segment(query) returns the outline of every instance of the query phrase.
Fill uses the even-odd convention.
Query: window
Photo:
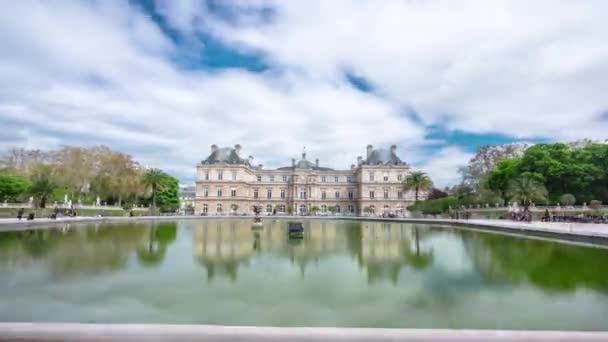
[[[216,210],[218,214],[219,213],[222,213],[222,205],[223,204],[219,203],[218,202]]]
[[[219,189],[217,191],[217,197],[222,197],[222,191],[223,190]]]
[[[267,199],[271,199],[272,197],[272,190],[268,189],[267,192]]]
[[[351,176],[347,176],[347,181],[349,184],[352,180],[352,177]]]
[[[350,200],[352,200],[354,196],[354,195],[353,191],[349,191],[348,194],[349,201]]]
[[[205,173],[205,180],[209,180],[209,173],[207,173],[209,172]]]
[[[375,176],[373,172],[370,172],[369,177],[369,181],[372,182],[375,180]]]
[[[280,205],[276,207],[277,211],[283,213],[285,212],[285,205]]]
[[[321,195],[321,199],[324,200],[326,199],[326,192],[324,191],[322,191]]]
[[[296,182],[298,181],[298,177],[296,176],[295,175],[293,181]]]
[[[352,205],[348,205],[348,212],[353,213],[354,211],[354,206]]]
[[[389,197],[389,191],[385,189],[384,192],[383,197],[385,198],[383,199],[388,199]]]
[[[209,189],[207,188],[205,188],[204,191],[204,197],[208,197],[209,193]]]
[[[327,205],[322,205],[321,207],[321,211],[322,213],[326,213],[327,211]]]
[[[266,212],[270,213],[271,211],[272,213],[272,205],[268,204],[266,207]]]
[[[280,193],[280,198],[283,199],[286,197],[286,192],[283,188]]]
[[[284,183],[288,182],[287,181],[287,176],[283,176],[282,178]]]
[[[335,207],[335,211],[336,213],[340,213],[341,212],[341,208],[340,205],[336,205]]]
[[[275,181],[274,176],[270,176],[270,182],[274,182]]]
[[[232,180],[235,181],[237,180],[237,173],[236,171],[232,171]]]
[[[262,177],[258,175],[257,178],[257,182],[261,182],[262,181]]]
[[[326,181],[326,176],[321,176],[321,182],[325,183]]]
[[[397,193],[397,197],[398,199],[402,199],[403,197],[403,193],[402,191],[398,191]]]
[[[258,199],[259,197],[259,193],[257,189],[255,189],[253,193],[254,199]]]
[[[206,214],[208,213],[208,206],[207,204],[203,204],[203,213]]]
[[[374,191],[370,191],[369,194],[370,199],[374,199],[375,195],[375,192]]]
[[[335,193],[335,199],[339,199],[340,197],[340,193],[341,192],[337,191]]]
[[[334,182],[337,183],[339,182],[339,176],[335,176],[334,178]]]
[[[306,191],[300,191],[300,198],[302,199],[306,199]]]
[[[397,179],[400,183],[402,180],[402,174],[398,174]]]
[[[223,180],[223,171],[219,171],[218,174],[218,180]]]
[[[236,197],[236,189],[232,189],[231,192],[231,197]]]
[[[388,174],[384,174],[383,178],[384,182],[388,182],[389,181],[389,177]]]

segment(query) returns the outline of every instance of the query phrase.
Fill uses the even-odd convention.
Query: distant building
[[[321,215],[330,213],[356,215],[368,214],[373,215],[390,214],[403,215],[407,206],[415,201],[413,191],[404,192],[402,182],[412,169],[396,155],[397,148],[394,144],[388,149],[374,149],[372,145],[367,145],[366,158],[358,157],[356,164],[345,170],[336,170],[321,166],[318,159],[313,162],[308,160],[306,153],[302,153],[301,160],[292,159],[291,165],[274,169],[264,169],[262,165],[253,166],[253,157],[241,158],[241,145],[231,148],[212,145],[210,155],[197,166],[195,214],[207,215],[252,214],[256,206],[266,213],[291,213],[304,215],[318,210]],[[424,198],[426,193],[418,197]]]
[[[187,214],[193,214],[194,210],[196,194],[196,186],[180,186],[179,191],[180,211]]]

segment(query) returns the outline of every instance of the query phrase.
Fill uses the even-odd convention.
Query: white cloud
[[[466,165],[469,160],[473,157],[473,154],[465,151],[462,148],[453,146],[449,146],[440,150],[435,157],[422,165],[420,166],[432,179],[435,187],[440,188],[455,184],[460,180],[460,176],[458,172],[459,167]]]
[[[212,14],[200,0],[180,1],[157,0],[157,9],[173,29],[180,30],[186,39],[196,39],[198,33],[210,34],[237,49],[261,51],[276,69],[262,74],[238,70],[212,72],[182,69],[172,61],[182,52],[142,10],[125,2],[99,2],[77,1],[37,2],[19,1],[0,14],[0,123],[12,129],[0,133],[0,148],[17,145],[50,149],[60,144],[104,144],[129,152],[148,165],[161,167],[192,180],[195,163],[208,156],[210,144],[231,145],[238,143],[259,162],[269,166],[284,166],[306,146],[311,158],[319,157],[324,165],[343,168],[354,162],[368,143],[387,146],[396,142],[403,160],[422,164],[440,186],[457,181],[456,166],[470,157],[460,147],[446,147],[434,156],[425,155],[425,125],[439,125],[468,132],[499,132],[524,138],[540,136],[552,139],[573,139],[583,137],[603,137],[607,124],[598,117],[608,109],[608,99],[603,92],[608,86],[607,32],[602,15],[608,8],[605,1],[492,1],[360,1],[348,0],[272,1],[266,0],[217,2],[238,13],[237,20],[225,21]],[[344,79],[343,70],[352,70],[372,82],[376,93],[370,94],[356,90]],[[273,19],[263,24],[255,10],[261,7],[275,7]],[[419,122],[403,114],[404,107],[418,112]]]
[[[264,5],[272,4],[278,8],[275,20],[266,25],[233,25],[220,20],[204,22],[209,30],[229,43],[263,50],[276,61],[321,77],[333,77],[345,68],[353,69],[370,80],[382,94],[393,102],[409,106],[418,112],[424,124],[444,124],[448,128],[480,133],[497,132],[522,137],[543,136],[558,139],[569,139],[587,137],[604,137],[608,124],[598,116],[608,108],[608,99],[603,90],[608,87],[608,28],[605,24],[608,1],[496,1],[474,0],[456,2],[443,0],[403,1],[312,0],[308,1],[262,1]],[[235,7],[243,1],[228,1]]]

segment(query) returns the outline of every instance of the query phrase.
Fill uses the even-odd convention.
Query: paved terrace
[[[154,325],[132,324],[89,324],[67,323],[0,323],[0,340],[43,341],[192,341],[288,341],[292,342],[307,341],[473,341],[602,341],[608,341],[608,333],[602,332],[527,331],[483,330],[419,329],[383,329],[361,328],[302,328],[212,326],[200,325]]]

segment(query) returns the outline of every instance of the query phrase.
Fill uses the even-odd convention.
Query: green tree
[[[57,188],[57,185],[53,178],[53,169],[51,166],[42,164],[35,167],[32,173],[31,184],[28,190],[28,193],[35,197],[38,202],[39,208],[45,208],[46,203],[53,193]]]
[[[162,212],[172,212],[176,211],[179,207],[179,183],[178,179],[169,175],[165,173],[162,178],[161,183],[161,189],[158,193],[157,199],[157,203],[159,207]]]
[[[510,185],[513,180],[519,176],[520,159],[502,159],[495,168],[489,172],[487,184],[490,190],[494,191],[496,193],[506,202],[509,200],[508,195]]]
[[[431,189],[433,185],[433,183],[426,173],[419,171],[414,171],[409,174],[405,179],[403,183],[404,189],[405,191],[414,190],[415,194],[415,202],[418,202],[419,194],[421,192],[427,191]]]
[[[527,175],[523,175],[511,181],[509,191],[509,195],[511,199],[519,201],[524,207],[524,212],[528,211],[531,204],[535,201],[544,201],[547,197],[547,190],[542,183],[541,183],[533,177]]]
[[[143,183],[151,190],[152,202],[152,208],[156,209],[156,201],[158,193],[164,190],[165,173],[159,169],[154,168],[146,171],[143,177]]]
[[[17,201],[26,194],[28,189],[32,185],[29,181],[23,177],[15,175],[0,175],[0,201]]]

